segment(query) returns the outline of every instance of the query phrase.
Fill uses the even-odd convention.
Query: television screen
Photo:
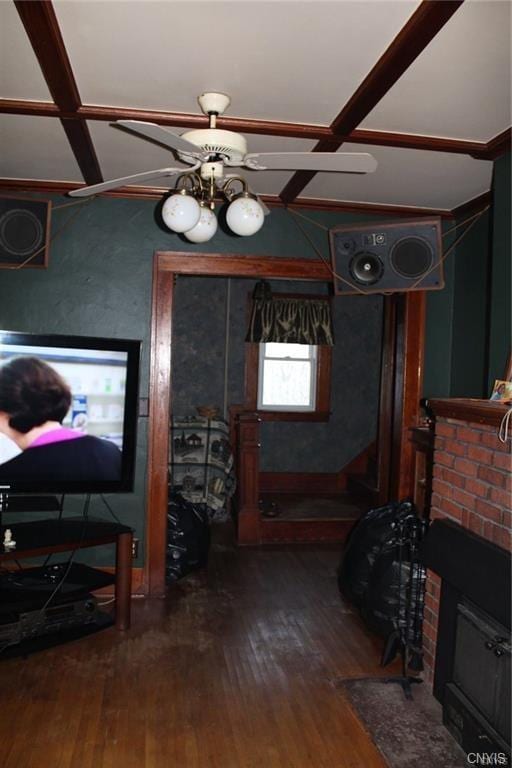
[[[0,331],[0,492],[69,493],[130,491],[133,487],[135,456],[140,342],[132,340],[32,334]]]

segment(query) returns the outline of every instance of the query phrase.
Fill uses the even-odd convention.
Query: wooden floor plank
[[[382,768],[386,765],[336,683],[339,678],[371,676],[391,673],[378,667],[381,641],[369,635],[355,612],[339,596],[336,581],[339,547],[326,544],[235,549],[229,529],[217,527],[209,567],[172,585],[165,600],[134,600],[132,629],[122,634],[113,629],[21,659],[3,660],[0,664],[0,767],[5,768],[169,768]]]

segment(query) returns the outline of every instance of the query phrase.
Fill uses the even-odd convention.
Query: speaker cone
[[[29,255],[41,247],[44,241],[44,233],[42,225],[35,214],[28,210],[14,209],[3,214],[0,218],[0,243],[4,250],[11,255],[21,257]]]
[[[433,261],[433,253],[430,244],[425,240],[414,237],[407,237],[400,240],[394,245],[390,254],[390,263],[395,272],[402,277],[411,278],[417,278],[425,274],[432,267]]]
[[[384,266],[380,258],[376,255],[370,252],[361,252],[356,254],[351,260],[349,264],[349,270],[352,277],[355,281],[363,285],[370,285],[374,284],[380,280],[384,271]]]

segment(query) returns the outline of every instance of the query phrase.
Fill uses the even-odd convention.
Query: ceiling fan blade
[[[113,124],[124,128],[148,138],[173,150],[191,155],[198,159],[205,160],[208,155],[201,148],[178,135],[157,124],[142,121],[130,120],[119,120]]]
[[[165,168],[136,174],[84,187],[70,191],[68,194],[73,197],[87,197],[121,187],[134,182],[140,182],[160,177],[172,176],[177,174],[189,172],[200,166],[200,162],[192,168]]]
[[[367,153],[283,152],[275,153],[259,153],[247,154],[244,159],[245,166],[253,170],[305,170],[331,172],[339,172],[363,174],[375,171],[377,167],[377,162],[373,156]]]

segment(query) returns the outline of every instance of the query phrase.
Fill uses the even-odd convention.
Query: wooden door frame
[[[165,595],[165,568],[167,513],[169,434],[169,418],[171,402],[172,320],[175,276],[179,275],[315,281],[331,282],[329,266],[322,261],[277,257],[156,251],[154,257],[150,360],[146,523],[146,551],[144,571],[144,594],[156,597]],[[400,300],[404,308],[400,315],[403,320],[400,329],[400,354],[395,356],[396,363],[405,368],[395,375],[394,406],[389,416],[389,433],[385,439],[393,437],[393,458],[402,468],[397,477],[407,477],[411,471],[409,467],[412,457],[409,441],[404,439],[405,431],[412,423],[408,421],[417,412],[423,365],[423,342],[418,344],[418,337],[424,338],[423,327],[413,326],[424,313],[424,292],[409,292]],[[397,389],[400,381],[405,382],[402,399]]]

